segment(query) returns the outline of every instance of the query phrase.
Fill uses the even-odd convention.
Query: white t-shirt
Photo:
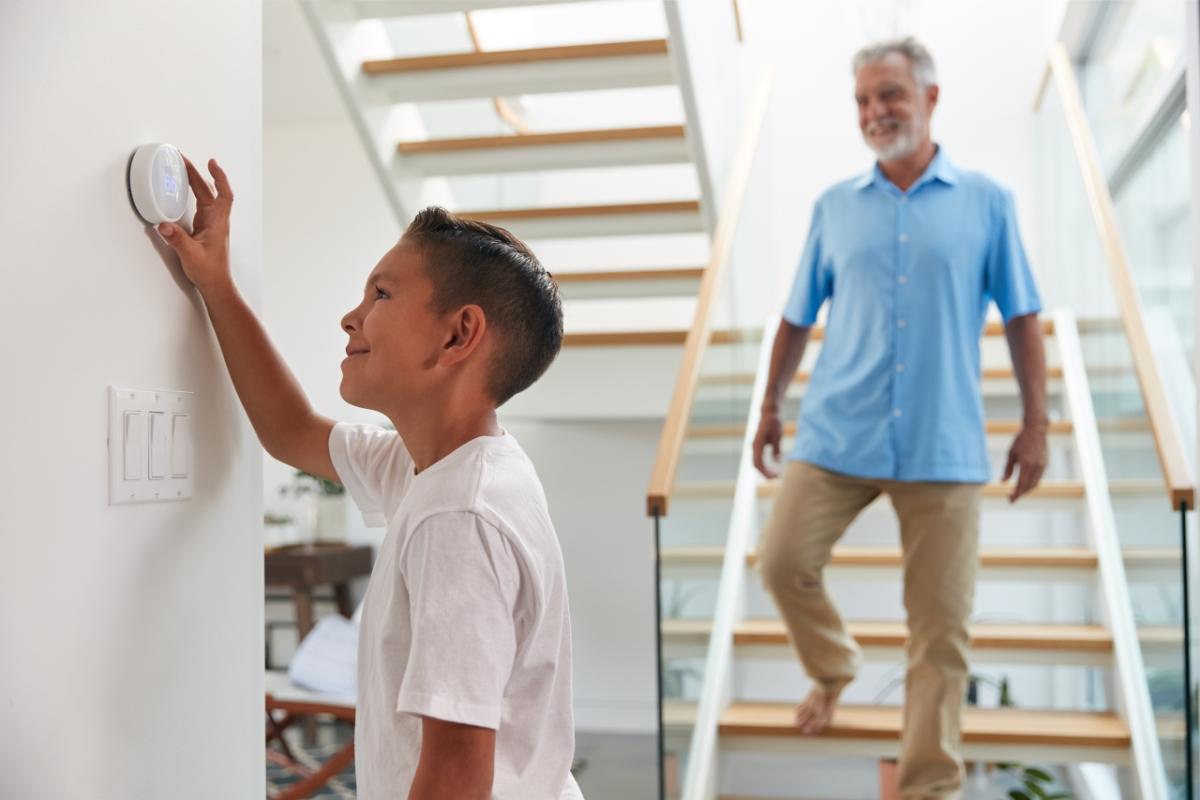
[[[539,479],[529,459],[511,435],[478,437],[418,474],[399,434],[367,425],[335,425],[329,442],[332,464],[369,525],[388,527],[363,600],[359,645],[356,744],[356,784],[360,800],[402,800],[408,796],[420,754],[423,716],[497,730],[492,800],[583,800],[570,771],[574,750],[570,624],[562,556]]]

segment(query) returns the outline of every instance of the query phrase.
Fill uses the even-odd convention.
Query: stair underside
[[[509,8],[575,2],[579,0],[354,0],[350,5],[359,19],[374,19],[470,12]]]
[[[695,233],[704,231],[699,200],[676,200],[672,201],[492,210],[469,210],[456,212],[461,216],[491,223],[508,229],[522,239],[541,239],[648,234]]]
[[[428,174],[449,175],[506,173],[511,172],[674,163],[688,163],[690,159],[682,125],[543,133],[407,142],[397,144],[397,150],[407,166],[413,166]]]
[[[538,93],[674,85],[675,78],[665,39],[477,52],[364,61],[362,65],[362,92],[369,105],[471,98],[501,97]]]

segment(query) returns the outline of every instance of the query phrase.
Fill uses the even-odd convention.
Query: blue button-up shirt
[[[990,473],[981,396],[980,340],[989,303],[994,300],[1004,320],[1041,310],[1040,301],[1018,230],[1011,194],[984,175],[956,168],[939,149],[926,172],[904,193],[876,167],[868,174],[836,185],[820,196],[783,318],[795,326],[813,326],[822,305],[829,300],[824,340],[802,407],[795,447],[790,457],[848,475],[908,481],[987,482]]]

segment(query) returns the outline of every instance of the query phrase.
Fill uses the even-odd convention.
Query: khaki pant
[[[759,545],[761,574],[781,613],[806,674],[831,689],[839,689],[854,678],[862,656],[826,591],[822,575],[834,546],[856,515],[883,492],[889,495],[899,518],[904,567],[904,602],[908,618],[906,694],[898,782],[903,799],[956,797],[962,787],[961,722],[968,672],[968,620],[972,609],[978,560],[980,486],[976,484],[904,482],[858,478],[834,473],[802,461],[788,463],[772,515]]]

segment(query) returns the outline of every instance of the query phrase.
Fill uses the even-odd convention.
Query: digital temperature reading
[[[131,200],[139,217],[147,223],[176,222],[183,217],[188,208],[189,191],[186,182],[186,170],[183,156],[175,146],[163,143],[152,143],[138,147],[130,160],[127,177],[127,183]]]

